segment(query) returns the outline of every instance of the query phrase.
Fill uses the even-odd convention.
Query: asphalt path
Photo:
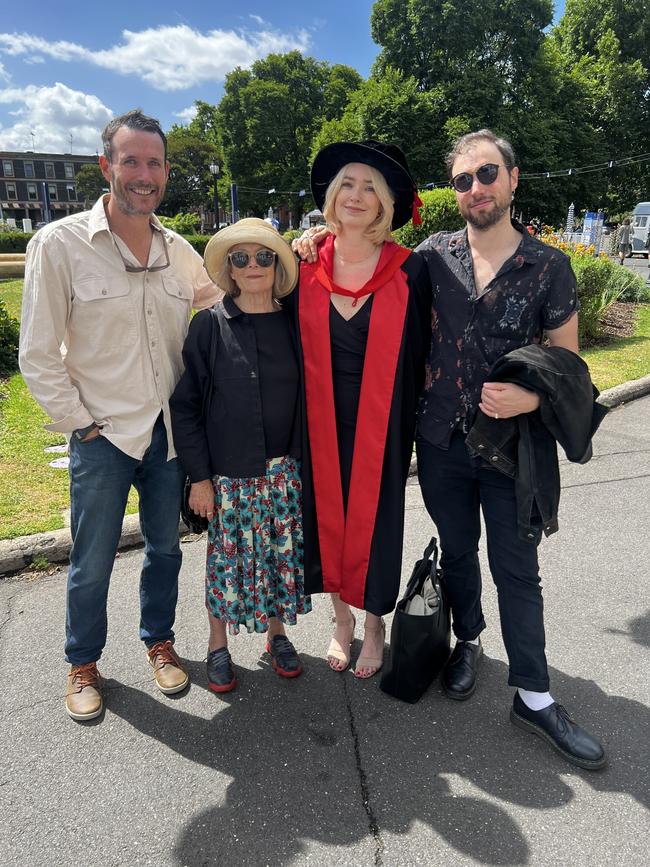
[[[139,639],[137,577],[142,551],[124,552],[116,561],[109,601],[109,639],[100,667],[108,682],[104,717],[84,725],[71,721],[64,712],[65,663],[62,656],[65,571],[35,581],[23,578],[0,580],[0,860],[3,865],[174,865],[536,865],[644,865],[648,863],[650,732],[648,529],[650,525],[650,396],[610,412],[596,438],[594,459],[583,467],[562,461],[563,489],[559,533],[541,543],[552,694],[606,744],[610,765],[601,772],[582,771],[567,764],[538,739],[513,727],[508,718],[511,697],[493,586],[485,580],[485,657],[476,694],[464,704],[447,700],[436,683],[417,705],[403,704],[379,692],[376,679],[364,683],[329,671],[323,656],[332,629],[327,601],[316,597],[313,611],[291,633],[306,666],[302,677],[286,682],[272,673],[260,636],[239,635],[231,645],[241,684],[221,699],[207,690],[205,673],[206,625],[201,593],[205,540],[184,542],[176,646],[188,662],[193,684],[181,697],[164,697],[154,686]],[[432,532],[416,483],[408,487],[404,579]]]

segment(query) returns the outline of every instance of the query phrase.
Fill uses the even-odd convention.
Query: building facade
[[[85,202],[78,198],[75,181],[77,173],[84,164],[97,163],[97,155],[50,154],[46,153],[0,151],[0,220],[15,219],[18,228],[22,228],[22,219],[31,219],[33,224],[46,221],[48,205],[50,221],[57,219],[85,208]]]

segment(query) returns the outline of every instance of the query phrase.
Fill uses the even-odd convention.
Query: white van
[[[647,258],[649,254],[648,247],[648,240],[650,229],[650,201],[638,203],[634,209],[631,223],[634,231],[633,237],[631,239],[632,248],[631,255],[641,254]]]

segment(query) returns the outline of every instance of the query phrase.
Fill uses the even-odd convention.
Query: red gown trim
[[[374,275],[361,289],[353,291],[340,288],[331,280],[334,245],[332,236],[319,248],[319,262],[301,264],[299,314],[304,363],[308,429],[312,462],[324,592],[338,592],[345,601],[363,610],[366,579],[379,497],[388,424],[409,294],[406,274],[400,268],[411,252],[391,242],[384,244]],[[331,292],[357,297],[374,293],[361,387],[346,519],[343,503],[333,389],[329,317]]]

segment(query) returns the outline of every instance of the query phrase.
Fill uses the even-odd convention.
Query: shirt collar
[[[88,225],[89,239],[92,243],[94,236],[101,231],[110,232],[110,228],[106,214],[105,205],[109,201],[110,193],[101,195],[91,210]],[[169,244],[173,243],[174,237],[174,233],[166,229],[160,222],[156,215],[152,214],[150,218],[150,225],[153,230],[161,233],[162,239]]]
[[[226,319],[233,318],[242,315],[243,311],[238,307],[231,295],[225,294],[222,300],[224,311],[224,315]]]
[[[541,242],[533,238],[518,220],[511,219],[511,224],[522,236],[519,246],[511,258],[514,268],[521,267],[524,263],[533,264],[538,260],[544,249]],[[462,261],[467,257],[471,255],[468,240],[467,226],[463,229],[451,234],[448,240],[448,247],[449,253]]]

